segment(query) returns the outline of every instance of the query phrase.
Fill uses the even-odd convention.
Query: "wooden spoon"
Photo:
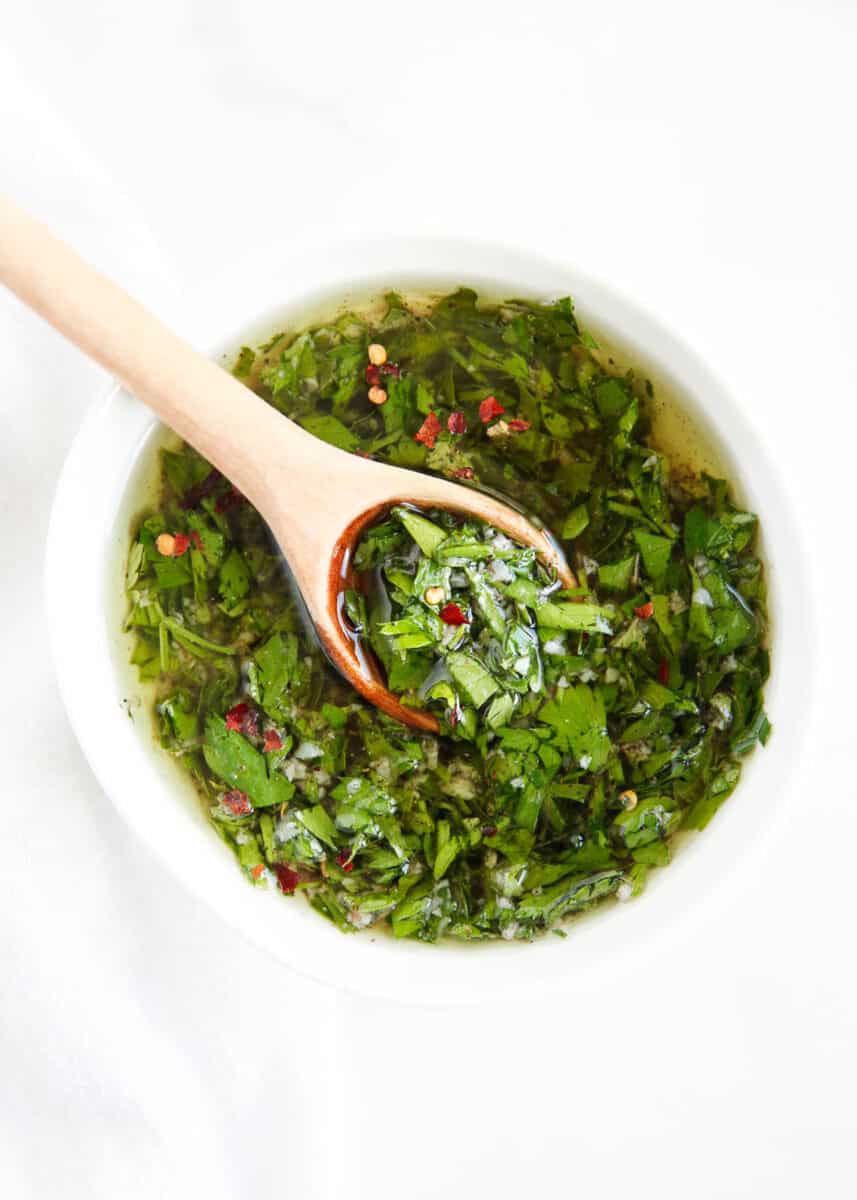
[[[391,716],[420,729],[436,731],[439,725],[432,713],[404,706],[388,689],[373,655],[365,653],[341,614],[342,593],[350,581],[352,551],[362,531],[397,503],[446,509],[473,516],[502,530],[517,542],[532,546],[568,588],[576,583],[561,552],[547,534],[511,508],[482,493],[431,476],[378,463],[334,448],[306,432],[213,362],[200,355],[116,285],[95,270],[33,218],[0,197],[0,279],[28,305],[89,356],[103,365],[168,425],[225,475],[264,517],[285,556],[325,650],[336,667],[361,694]]]

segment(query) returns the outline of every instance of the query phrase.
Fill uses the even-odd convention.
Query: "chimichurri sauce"
[[[399,508],[366,534],[356,555],[367,589],[348,595],[347,614],[385,666],[391,688],[439,716],[440,736],[418,735],[374,710],[333,673],[300,619],[281,560],[260,517],[231,485],[189,447],[163,451],[159,503],[136,530],[127,564],[128,616],[140,678],[154,685],[162,745],[191,774],[211,820],[251,882],[304,896],[344,932],[381,924],[401,938],[528,938],[611,896],[624,901],[642,892],[650,869],[669,863],[672,837],[681,829],[702,829],[738,784],[742,758],[770,733],[761,695],[767,672],[764,575],[754,548],[757,518],[734,507],[726,481],[676,471],[650,441],[650,387],[631,372],[620,376],[577,322],[571,301],[479,303],[465,288],[416,310],[392,293],[378,319],[355,313],[240,353],[234,370],[248,385],[315,435],[346,450],[512,496],[561,540],[579,586],[565,591],[527,551],[486,526],[438,513]]]

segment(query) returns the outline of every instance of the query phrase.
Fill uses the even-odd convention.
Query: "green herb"
[[[485,305],[463,288],[417,313],[393,292],[379,321],[354,312],[239,354],[235,374],[316,437],[380,461],[429,471],[513,498],[561,538],[580,587],[564,592],[528,550],[477,522],[400,505],[363,536],[354,560],[367,585],[344,596],[345,613],[406,703],[431,708],[442,723],[440,736],[418,735],[367,705],[330,669],[304,624],[264,522],[196,452],[183,445],[163,451],[161,493],[132,540],[127,561],[128,628],[134,633],[133,663],[152,690],[162,745],[192,776],[211,821],[252,883],[298,892],[342,931],[384,925],[398,938],[527,939],[600,902],[639,895],[651,870],[666,864],[678,829],[704,829],[737,786],[744,756],[771,735],[762,697],[767,674],[764,572],[755,551],[756,517],[733,504],[725,481],[676,473],[650,440],[649,388],[633,373],[618,376],[578,324],[570,301]],[[386,404],[367,402],[367,346],[373,341],[387,348]],[[166,558],[156,547],[161,533],[182,534],[182,552]],[[431,413],[440,429],[430,446],[414,439]],[[500,407],[509,432],[490,437]]]
[[[445,720],[446,733],[472,740],[482,720],[492,730],[506,725],[528,697],[531,707],[544,693],[544,671],[536,627],[611,632],[605,611],[596,605],[567,600],[546,601],[543,597],[557,588],[530,548],[522,547],[483,523],[462,520],[438,510],[427,517],[407,508],[394,508],[391,516],[403,526],[402,537],[391,537],[387,521],[377,532],[370,530],[357,552],[358,561],[379,563],[383,567],[375,588],[383,590],[384,602],[370,594],[368,626],[364,634],[388,669],[388,682],[403,692],[406,704],[434,706]]]
[[[223,719],[212,714],[207,719],[203,751],[206,764],[217,777],[229,786],[245,793],[257,808],[288,803],[294,792],[294,786],[280,773],[275,770],[269,773],[264,756],[256,750],[244,736],[233,730],[228,730]]]
[[[564,752],[571,752],[582,768],[596,774],[604,765],[610,752],[610,741],[607,730],[604,701],[600,690],[591,688],[586,683],[558,690],[557,696],[542,707],[538,714],[539,720],[546,723],[554,729],[557,748]]]

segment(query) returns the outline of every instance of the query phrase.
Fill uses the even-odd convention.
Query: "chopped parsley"
[[[526,939],[609,897],[627,899],[642,892],[648,871],[668,863],[675,833],[704,827],[738,784],[742,757],[770,735],[761,692],[767,676],[764,573],[755,551],[756,517],[735,507],[726,482],[675,470],[650,438],[647,384],[632,374],[619,375],[577,323],[571,302],[479,304],[473,291],[462,289],[416,311],[394,293],[378,319],[356,313],[240,353],[235,374],[307,430],[341,448],[511,496],[559,536],[580,586],[564,591],[527,550],[478,522],[399,506],[363,537],[355,560],[366,587],[345,597],[348,617],[384,664],[390,688],[439,715],[440,735],[417,734],[369,706],[330,669],[298,613],[284,566],[261,518],[235,489],[188,446],[163,452],[160,496],[131,541],[126,578],[134,664],[153,689],[163,745],[190,772],[212,822],[251,882],[304,897],[345,932],[381,924],[399,938]]]

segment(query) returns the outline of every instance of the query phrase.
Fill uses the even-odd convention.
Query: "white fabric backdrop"
[[[705,1198],[852,1194],[856,1051],[853,854],[857,817],[851,729],[853,556],[850,525],[857,381],[853,151],[855,12],[849,3],[543,3],[313,5],[187,0],[142,5],[32,1],[6,13],[0,79],[5,147],[2,184],[165,315],[182,321],[182,292],[234,257],[288,231],[297,238],[384,229],[479,233],[562,254],[634,295],[690,340],[746,404],[799,493],[817,589],[822,675],[807,758],[795,783],[803,801],[761,865],[708,921],[693,925],[679,955],[654,957],[610,993],[475,1013],[403,1011],[333,993],[292,976],[222,926],[136,845],[91,777],[56,698],[41,607],[41,556],[52,491],[68,443],[104,377],[5,296],[0,299],[0,664],[0,736],[5,842],[0,860],[0,1192],[9,1197],[354,1196],[376,1199],[546,1192]]]

